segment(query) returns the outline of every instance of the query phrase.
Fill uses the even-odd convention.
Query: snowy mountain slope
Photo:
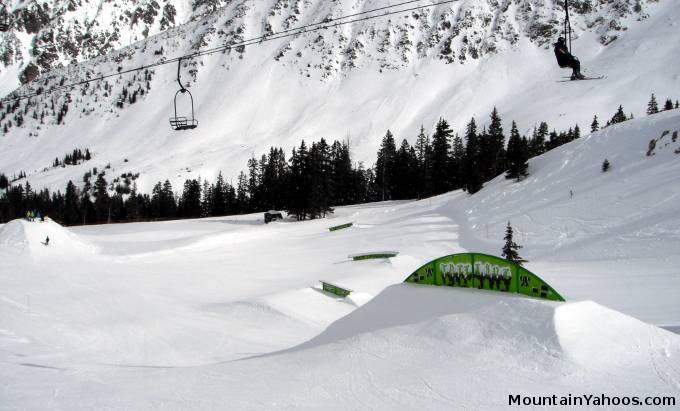
[[[671,256],[677,252],[676,240],[680,222],[676,217],[680,187],[677,183],[680,169],[680,111],[675,110],[610,126],[529,161],[529,177],[518,183],[500,176],[490,182],[478,193],[465,199],[463,208],[469,224],[478,236],[502,237],[508,220],[518,227],[522,239],[533,244],[533,257],[552,259],[571,259],[575,256],[597,260],[606,255],[610,258],[634,258]],[[606,158],[611,165],[607,173],[602,172],[602,164]],[[635,248],[627,247],[626,243],[639,243]],[[484,244],[463,245],[479,247]],[[655,148],[650,150],[652,140]]]
[[[162,66],[149,73],[109,80],[108,86],[92,85],[83,95],[74,91],[63,125],[56,125],[50,104],[27,107],[23,127],[11,127],[3,138],[0,170],[9,176],[26,170],[33,185],[62,190],[66,180],[80,181],[87,170],[112,164],[107,180],[128,172],[140,173],[139,189],[148,191],[155,182],[169,178],[175,186],[198,176],[214,178],[220,169],[233,179],[251,155],[258,156],[274,144],[289,148],[303,139],[350,138],[356,160],[372,162],[379,139],[388,127],[400,138],[414,139],[421,124],[430,127],[442,115],[460,130],[473,114],[482,124],[495,104],[505,120],[516,119],[524,130],[544,119],[557,128],[589,123],[594,113],[603,118],[620,104],[639,115],[651,92],[677,94],[678,80],[668,68],[677,60],[672,48],[677,36],[678,9],[670,2],[643,2],[643,11],[634,13],[631,2],[596,3],[597,8],[574,17],[579,38],[574,45],[588,72],[608,73],[607,81],[579,83],[555,83],[565,73],[556,67],[551,50],[545,47],[559,26],[561,9],[557,2],[490,2],[464,1],[422,12],[417,19],[413,16],[366,22],[323,33],[284,39],[221,55],[207,56],[185,65],[182,78],[190,80],[200,127],[188,133],[171,132],[167,123],[176,86],[176,67]],[[351,5],[345,2],[311,2],[300,5],[300,16],[295,18],[295,3],[284,2],[232,3],[207,16],[76,67],[52,71],[46,78],[50,85],[79,74],[117,71],[118,66],[136,66],[159,58],[176,56],[191,50],[202,41],[211,46],[260,34],[264,17],[276,29],[385,5],[378,1]],[[89,147],[96,158],[80,166],[51,169],[52,161],[75,148]],[[136,103],[115,107],[125,88],[139,91]],[[346,50],[362,38],[363,50],[350,69]],[[450,36],[456,64],[447,64],[441,49]],[[435,39],[421,57],[416,46],[427,39]],[[406,59],[401,58],[407,43],[397,40],[404,32],[411,45]],[[222,25],[243,28],[243,33],[220,32]],[[465,39],[482,51],[473,59]],[[55,114],[63,104],[63,95],[55,101]],[[45,111],[45,124],[32,119]],[[532,35],[540,25],[542,36]],[[163,48],[162,57],[152,55]]]
[[[62,67],[106,54],[192,19],[198,18],[214,10],[196,2],[154,0],[132,1],[128,0],[108,1],[65,1],[61,0],[39,1],[8,0],[4,2],[0,14],[9,19],[9,30],[0,34],[0,63],[3,68],[17,66],[21,75],[2,78],[9,83],[20,80],[30,81],[41,73],[45,73],[54,68]]]
[[[318,17],[346,15],[387,5],[409,3],[369,1],[355,3],[344,1],[326,2],[279,0],[253,1],[213,0],[75,1],[52,0],[39,2],[11,0],[6,3],[0,12],[9,21],[9,30],[0,34],[2,58],[0,62],[4,68],[19,64],[21,71],[30,77],[28,66],[36,67],[34,74],[44,73],[66,65],[104,55],[190,21],[203,20],[202,24],[214,25],[208,31],[219,39],[255,30],[255,35],[278,32],[312,16]],[[514,43],[521,34],[543,45],[554,32],[563,6],[559,1],[532,0],[509,2],[464,0],[458,2],[440,14],[441,24],[420,24],[416,27],[399,24],[396,30],[379,40],[382,47],[389,47],[395,38],[401,42],[402,55],[407,61],[414,42],[420,55],[424,55],[432,48],[441,49],[440,56],[448,61],[472,59],[497,49],[501,40]],[[572,11],[578,30],[595,30],[603,44],[613,41],[619,32],[627,28],[625,17],[646,18],[649,1],[616,0],[618,1],[574,2]],[[348,57],[349,66],[354,66],[358,54],[362,54],[366,43],[372,43],[378,35],[376,28],[370,27],[368,37],[349,31],[351,38],[339,41],[350,48],[344,52]],[[238,33],[222,31],[216,23],[215,16],[228,17],[226,28],[240,28]],[[336,48],[334,44],[321,44],[322,48]],[[457,16],[447,23],[455,11]],[[320,46],[308,44],[304,48]]]

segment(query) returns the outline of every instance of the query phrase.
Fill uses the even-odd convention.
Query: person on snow
[[[46,246],[50,245],[49,244],[49,236],[46,236],[46,238],[44,244]]]
[[[571,80],[581,80],[585,78],[580,71],[580,61],[574,56],[570,53],[567,46],[566,41],[564,37],[559,37],[557,41],[554,45],[554,51],[557,59],[558,65],[562,68],[571,68],[573,71],[571,78]]]

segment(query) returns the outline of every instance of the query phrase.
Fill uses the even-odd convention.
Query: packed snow
[[[673,111],[612,126],[530,160],[530,177],[519,183],[498,177],[473,196],[459,191],[420,201],[388,202],[337,208],[331,218],[300,222],[290,219],[265,225],[261,214],[206,219],[66,228],[49,221],[14,221],[0,228],[0,407],[28,409],[415,409],[506,409],[509,394],[552,395],[680,396],[680,336],[662,328],[680,327],[680,216],[677,211],[680,140],[672,137],[680,128],[680,112]],[[442,255],[471,250],[499,254],[506,221],[512,222],[529,269],[551,284],[568,302],[556,303],[486,291],[403,284],[403,280],[420,265]],[[395,250],[400,254],[390,259],[353,261],[346,256],[377,250]],[[320,279],[355,291],[345,299],[321,291]],[[350,221],[355,226],[331,233],[327,228]],[[604,157],[612,163],[610,172],[600,171]],[[647,155],[651,139],[658,141],[653,154]],[[39,244],[49,234],[49,246]]]

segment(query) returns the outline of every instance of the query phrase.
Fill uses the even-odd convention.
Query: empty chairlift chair
[[[198,127],[198,122],[194,116],[194,110],[193,97],[189,91],[185,88],[181,82],[180,76],[181,58],[179,59],[178,64],[177,80],[180,86],[180,90],[177,91],[174,98],[174,117],[169,118],[170,124],[172,129],[178,131],[194,129]],[[191,105],[191,117],[181,116],[177,116],[177,99],[178,95],[188,93]]]

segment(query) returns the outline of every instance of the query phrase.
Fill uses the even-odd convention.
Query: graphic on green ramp
[[[444,256],[430,262],[419,268],[407,278],[404,282],[464,288],[472,288],[521,294],[542,299],[557,301],[564,301],[564,298],[540,278],[523,267],[517,264],[499,257],[477,253],[464,253]]]

